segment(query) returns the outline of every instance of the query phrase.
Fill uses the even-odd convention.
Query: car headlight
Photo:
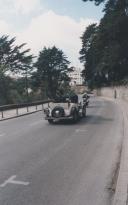
[[[73,107],[72,106],[71,111],[75,111],[76,109],[77,108]]]
[[[65,114],[66,116],[70,115],[70,110],[68,109],[69,110],[65,110]]]
[[[76,109],[77,108],[73,107],[71,109],[71,114],[73,114]]]
[[[50,112],[49,108],[45,108],[47,109],[44,109],[44,113],[48,116]]]

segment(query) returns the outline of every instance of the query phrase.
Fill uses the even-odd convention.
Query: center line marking
[[[16,175],[14,175],[12,176],[2,184],[0,186],[1,187],[3,188],[4,187],[8,184],[14,184],[28,186],[29,184],[29,182],[26,182],[14,180],[16,177]]]
[[[34,122],[30,124],[30,126],[34,126],[38,125],[44,121],[46,120],[42,119],[40,121]]]
[[[0,137],[5,136],[5,133],[0,133]]]
[[[75,132],[77,133],[82,132],[86,132],[88,130],[80,129],[76,129]]]

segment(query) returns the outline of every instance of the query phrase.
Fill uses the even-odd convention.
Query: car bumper
[[[73,116],[65,116],[63,117],[57,117],[59,118],[51,117],[45,117],[45,120],[68,120],[69,118],[69,120],[73,119]]]

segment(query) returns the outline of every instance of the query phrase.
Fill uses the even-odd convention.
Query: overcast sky
[[[94,22],[99,22],[100,18],[102,18],[103,14],[102,12],[103,6],[97,7],[92,3],[85,3],[81,0],[0,0],[0,35],[8,34],[12,37],[16,36],[18,44],[26,42],[29,49],[30,47],[32,51],[36,56],[40,50],[45,46],[50,47],[54,45],[59,48],[63,50],[66,55],[67,55],[69,60],[73,66],[81,66],[78,59],[79,57],[79,52],[81,45],[80,37],[85,29],[88,25]]]

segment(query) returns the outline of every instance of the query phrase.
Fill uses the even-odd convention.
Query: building
[[[79,68],[72,67],[73,71],[68,74],[68,76],[69,76],[71,80],[70,84],[71,86],[76,85],[82,85],[83,83],[83,79],[81,75],[81,69]]]

